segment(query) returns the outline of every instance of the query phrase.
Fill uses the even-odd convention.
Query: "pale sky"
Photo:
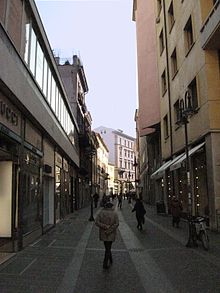
[[[70,58],[76,53],[82,60],[87,81],[90,90],[86,96],[86,105],[92,116],[92,129],[100,126],[104,126],[116,129],[122,129],[124,133],[135,137],[135,126],[134,117],[137,106],[136,102],[137,98],[136,79],[136,39],[135,24],[132,20],[132,10],[133,0],[35,0],[48,38],[52,49],[62,58]]]

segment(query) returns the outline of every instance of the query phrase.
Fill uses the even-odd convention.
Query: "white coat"
[[[111,208],[103,208],[98,215],[95,221],[95,223],[99,228],[99,237],[101,241],[115,241],[116,236],[116,232],[118,225],[119,227],[119,222],[117,213]]]

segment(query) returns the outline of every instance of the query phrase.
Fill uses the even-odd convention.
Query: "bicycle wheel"
[[[202,231],[200,235],[200,240],[201,238],[202,245],[204,249],[205,250],[207,250],[205,251],[209,250],[209,238],[206,232]]]

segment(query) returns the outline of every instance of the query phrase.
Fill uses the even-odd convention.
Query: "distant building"
[[[95,132],[93,133],[95,133],[98,144],[97,151],[97,187],[96,192],[102,197],[104,193],[107,194],[108,192],[108,154],[109,152],[107,147],[100,134]]]
[[[93,130],[99,133],[103,139],[107,146],[109,150],[109,163],[114,164],[115,168],[115,187],[114,189],[116,193],[123,192],[128,192],[135,188],[135,166],[134,168],[135,156],[134,148],[135,146],[135,138],[132,137],[126,134],[121,130],[115,130],[111,128],[101,126]]]
[[[89,89],[87,83],[86,77],[82,63],[78,56],[74,55],[72,59],[70,59],[55,57],[60,75],[64,84],[64,85],[74,117],[76,117],[77,124],[79,128],[79,141],[77,141],[79,150],[80,160],[80,166],[79,170],[78,179],[75,202],[75,206],[77,209],[86,206],[90,201],[90,197],[91,189],[89,185],[94,187],[96,183],[95,181],[95,177],[92,173],[97,168],[92,168],[91,160],[95,163],[96,140],[91,131],[92,118],[87,108],[86,103],[86,95]]]

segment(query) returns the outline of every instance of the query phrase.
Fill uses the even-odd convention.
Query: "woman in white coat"
[[[119,225],[119,222],[117,213],[112,209],[113,205],[111,202],[106,202],[103,209],[100,212],[97,217],[95,221],[95,223],[99,228],[99,235],[100,241],[103,241],[105,246],[105,255],[103,263],[103,268],[106,269],[112,264],[112,255],[111,250],[112,242],[114,242],[116,237],[116,231]]]

